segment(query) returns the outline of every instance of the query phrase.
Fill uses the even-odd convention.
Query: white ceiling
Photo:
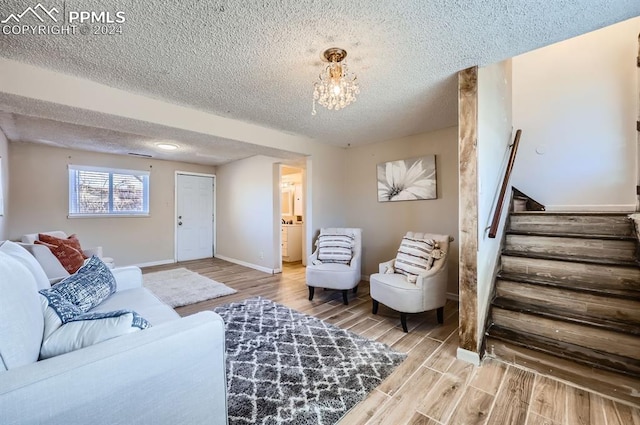
[[[125,11],[122,35],[50,36],[0,35],[0,56],[87,79],[127,91],[340,146],[357,145],[402,137],[455,125],[457,121],[457,72],[470,66],[490,64],[562,40],[640,15],[640,0],[516,0],[316,1],[202,1],[66,0],[65,10]],[[185,148],[183,161],[220,164],[256,153],[285,157],[291,154],[259,146],[156,126],[107,127],[95,129],[93,121],[81,122],[78,112],[57,113],[55,121],[27,116],[36,114],[19,99],[0,95],[0,125],[11,141],[43,141],[75,148],[98,149],[120,153],[133,151],[161,156],[148,148],[158,140],[169,139]],[[312,85],[322,67],[321,54],[327,48],[336,46],[347,50],[350,68],[358,75],[361,92],[357,102],[338,112],[318,107],[318,114],[312,117]],[[5,0],[0,9],[0,20],[38,2]],[[62,5],[63,1],[42,1],[44,6]],[[54,116],[53,112],[36,116]]]

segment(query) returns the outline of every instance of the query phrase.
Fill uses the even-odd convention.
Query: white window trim
[[[141,218],[150,217],[150,172],[145,170],[138,170],[104,167],[91,166],[68,164],[69,191],[68,194],[68,218]],[[109,213],[98,213],[94,214],[88,213],[72,213],[72,206],[73,203],[72,194],[75,190],[72,186],[71,171],[79,171],[100,172],[114,174],[120,174],[142,176],[147,177],[146,190],[146,198],[144,201],[147,206],[147,210],[143,212],[137,213],[128,212],[120,213],[115,212]]]

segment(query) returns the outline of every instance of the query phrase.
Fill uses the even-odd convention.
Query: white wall
[[[224,165],[217,168],[217,211],[218,223],[216,256],[266,271],[272,271],[280,268],[280,214],[279,159],[262,156],[256,156]],[[313,238],[322,227],[344,226],[344,178],[345,168],[344,149],[330,146],[318,145],[312,149],[314,153],[308,157],[305,174],[307,189],[305,196],[306,212],[304,219],[303,244],[303,255],[312,251]]]
[[[449,254],[449,281],[448,292],[458,295],[458,247],[457,243],[458,225],[457,126],[447,129],[353,148],[346,150],[346,172],[344,184],[346,192],[344,199],[346,210],[346,226],[351,227],[361,227],[363,231],[363,274],[367,276],[378,271],[378,264],[395,257],[400,241],[407,231],[423,231],[432,233],[449,234],[457,239],[451,246]],[[437,200],[407,201],[379,203],[377,197],[376,164],[384,162],[417,157],[430,154],[436,154]]]
[[[499,232],[494,239],[488,237],[488,229],[490,225],[506,168],[510,151],[508,147],[512,140],[512,68],[511,59],[478,69],[478,138],[477,142],[478,206],[477,298],[478,302],[478,341],[482,341],[482,336],[493,283],[500,253],[504,224],[500,226]],[[508,210],[508,205],[504,205],[500,222],[504,223]]]
[[[568,210],[611,210],[634,209],[636,201],[635,191],[637,147],[635,126],[638,96],[636,73],[637,39],[640,26],[640,17],[513,58],[513,120],[515,128],[523,128],[522,142],[515,167],[513,185],[551,209]]]
[[[265,271],[272,271],[279,268],[277,247],[279,243],[278,235],[274,229],[279,229],[280,218],[275,212],[280,210],[277,202],[278,196],[274,196],[274,192],[279,193],[276,182],[277,168],[273,166],[280,160],[264,156],[255,156],[250,158],[233,162],[218,167],[216,176],[217,190],[216,213],[218,224],[216,257],[254,266]]]
[[[175,196],[175,171],[187,171],[211,174],[216,173],[213,167],[174,162],[55,148],[41,145],[22,143],[10,143],[11,167],[9,171],[10,187],[9,222],[7,236],[12,239],[19,239],[23,234],[50,230],[62,230],[68,233],[77,233],[83,246],[103,246],[105,255],[113,257],[118,266],[168,261],[174,260]],[[76,218],[68,219],[68,164],[99,166],[150,171],[150,217]]]
[[[2,130],[0,130],[0,159],[2,170],[0,177],[0,196],[3,200],[4,206],[4,211],[0,211],[0,236],[0,241],[8,238],[8,228],[9,196],[9,171],[10,163],[8,153],[9,144]]]

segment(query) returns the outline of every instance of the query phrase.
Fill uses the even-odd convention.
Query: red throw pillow
[[[76,234],[72,234],[72,235],[65,239],[55,237],[50,235],[44,234],[38,234],[38,239],[42,242],[53,245],[60,245],[62,244],[70,246],[80,252],[84,259],[87,259],[88,257],[84,255],[83,251],[81,247],[80,242],[77,237]]]
[[[47,246],[56,257],[68,273],[71,274],[75,273],[84,263],[83,255],[78,250],[67,244],[62,244],[57,245],[46,243],[39,241],[35,241],[35,243]]]

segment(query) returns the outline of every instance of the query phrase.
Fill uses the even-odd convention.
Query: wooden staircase
[[[501,261],[502,269],[497,275],[485,342],[487,354],[561,378],[617,398],[640,405],[640,270],[636,257],[638,242],[631,222],[625,214],[597,213],[512,212],[508,222]]]

